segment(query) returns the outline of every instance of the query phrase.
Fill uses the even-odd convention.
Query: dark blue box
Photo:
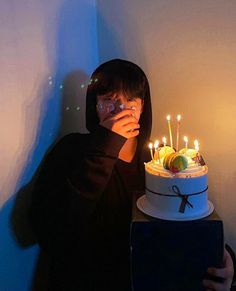
[[[222,266],[224,246],[223,225],[222,221],[215,211],[207,218],[190,221],[168,221],[150,217],[142,213],[136,206],[136,198],[133,203],[133,211],[131,229],[131,263],[133,291],[200,291],[204,290],[202,281],[206,273],[207,268],[211,266],[220,267]]]

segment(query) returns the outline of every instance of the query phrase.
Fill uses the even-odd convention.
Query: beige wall
[[[225,229],[226,239],[236,250],[236,233],[234,225],[236,218],[236,90],[236,0],[158,0],[148,1],[138,0],[120,1],[98,0],[98,29],[99,51],[101,61],[116,57],[126,58],[132,60],[141,65],[146,72],[150,81],[152,95],[153,113],[153,126],[152,135],[153,139],[167,135],[166,114],[169,113],[175,116],[179,113],[183,116],[181,131],[181,136],[186,134],[192,142],[195,138],[199,139],[201,151],[209,167],[209,196],[223,220]]]

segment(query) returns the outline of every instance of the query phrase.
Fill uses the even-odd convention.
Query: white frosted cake
[[[169,220],[192,220],[202,218],[208,216],[214,209],[213,205],[208,199],[208,168],[205,164],[198,151],[185,148],[177,152],[171,147],[166,146],[156,150],[151,161],[145,164],[145,172],[146,180],[145,182],[146,190],[144,195],[138,199],[137,204],[138,208],[148,215],[158,218]]]

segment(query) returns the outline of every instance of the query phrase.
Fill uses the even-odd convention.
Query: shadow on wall
[[[94,51],[92,57],[89,55],[94,48],[83,49],[87,42],[90,44],[87,38],[89,31],[85,32],[87,26],[81,27],[81,22],[87,13],[91,15],[90,9],[96,9],[93,7],[89,7],[84,0],[80,1],[81,11],[78,11],[79,2],[74,0],[68,5],[61,8],[57,38],[56,52],[51,53],[51,40],[46,31],[46,38],[48,58],[53,58],[57,60],[51,77],[46,76],[46,81],[38,90],[32,103],[25,106],[26,115],[25,120],[26,129],[31,118],[38,100],[43,100],[40,105],[40,119],[38,124],[36,140],[25,164],[25,168],[18,182],[18,185],[25,185],[6,204],[3,210],[5,214],[9,212],[11,227],[12,232],[19,247],[25,249],[37,243],[36,239],[31,229],[28,215],[33,187],[43,162],[42,159],[60,137],[68,133],[77,131],[81,132],[85,132],[85,96],[86,86],[80,86],[88,84],[88,75],[82,70],[73,69],[79,67],[85,68],[91,66],[92,62],[95,57]],[[37,264],[32,285],[32,290],[46,290],[50,263],[47,255],[41,251],[37,260]],[[65,76],[63,84],[60,80]],[[8,222],[5,222],[8,228]],[[83,45],[81,48],[81,41]]]
[[[140,32],[140,23],[142,23],[142,18],[145,14],[140,8],[135,1],[120,1],[98,0],[97,17],[98,43],[99,58],[101,63],[114,58],[120,58],[128,60],[140,65],[143,70],[146,71],[146,58],[145,49],[142,38],[142,32]],[[118,13],[111,13],[111,11],[115,11]]]
[[[59,137],[69,132],[76,131],[82,132],[80,129],[84,128],[84,116],[77,112],[85,112],[85,100],[79,102],[82,98],[81,81],[88,79],[84,72],[78,71],[71,73],[67,76],[63,85],[63,90],[61,106],[62,107],[61,114],[61,123],[59,129]],[[37,242],[31,232],[28,217],[28,212],[31,202],[31,195],[34,183],[39,173],[43,160],[29,183],[20,189],[20,191],[16,194],[15,203],[12,213],[11,222],[15,236],[20,246],[27,247]],[[33,155],[30,161],[33,161],[42,155],[39,152],[41,143],[45,132],[47,129],[48,119],[47,117],[54,113],[53,103],[47,105],[47,112],[41,126],[39,131],[40,133],[37,139],[37,144],[33,151]],[[23,175],[29,171],[31,166],[29,162]],[[59,138],[57,138],[55,142],[50,146],[47,152],[52,148]],[[42,138],[40,138],[41,134]]]
[[[121,43],[115,34],[114,30],[112,30],[111,26],[109,26],[107,22],[103,16],[102,12],[98,7],[97,14],[97,19],[98,41],[98,49],[99,53],[100,63],[102,63],[114,58],[128,59],[125,51],[123,45],[122,47]]]
[[[63,136],[69,132],[76,132],[85,133],[85,106],[86,102],[85,97],[87,88],[88,80],[88,76],[84,72],[80,71],[74,71],[69,74],[65,79],[63,87],[63,96],[61,106],[62,110],[61,111],[61,124],[59,133],[59,137]]]
[[[80,131],[84,125],[84,115],[78,114],[80,112],[84,112],[85,108],[85,101],[79,102],[83,96],[80,85],[82,81],[89,79],[82,71],[71,72],[66,78],[63,85],[63,89],[61,105],[61,122],[59,128],[59,135],[63,135],[66,133],[73,131]],[[11,224],[14,235],[19,245],[23,248],[31,246],[37,242],[37,241],[32,232],[28,217],[28,213],[31,202],[31,198],[34,183],[36,180],[43,162],[42,160],[35,174],[29,183],[20,189],[20,191],[16,194],[11,216]],[[45,131],[47,131],[48,120],[51,114],[55,114],[54,102],[48,102],[45,116],[39,130],[39,134],[37,139],[37,143],[33,151],[33,155],[30,159],[32,163],[42,155],[41,150],[41,143],[43,142]],[[35,282],[37,286],[37,290],[45,290],[45,276],[47,276],[49,264],[46,254],[41,253],[39,257],[36,271]],[[27,164],[23,177],[33,168],[31,163]],[[48,148],[47,153],[52,148],[55,142]],[[39,289],[38,284],[44,284]],[[44,280],[38,279],[44,277]]]

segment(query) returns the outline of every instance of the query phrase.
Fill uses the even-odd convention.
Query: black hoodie
[[[86,123],[90,134],[82,134],[76,133],[70,134],[61,139],[47,155],[44,161],[34,188],[31,210],[31,219],[34,232],[40,245],[50,256],[52,263],[50,281],[51,290],[78,290],[82,291],[99,290],[113,290],[126,291],[130,290],[129,257],[130,250],[129,245],[129,235],[131,216],[132,191],[143,189],[144,185],[144,169],[143,162],[147,157],[145,147],[151,131],[151,107],[149,86],[147,81],[144,96],[144,106],[140,121],[141,126],[136,153],[131,163],[127,163],[118,159],[118,153],[127,139],[99,125],[96,110],[96,99],[90,97],[88,89],[86,108]],[[125,61],[119,60],[114,60],[118,63]]]

